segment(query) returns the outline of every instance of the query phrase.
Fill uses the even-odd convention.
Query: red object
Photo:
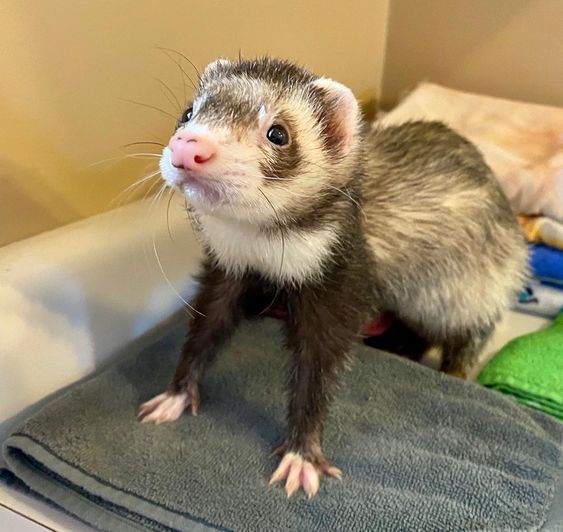
[[[287,319],[287,311],[284,309],[280,307],[273,307],[264,312],[264,315],[278,319],[283,320]]]
[[[379,314],[364,328],[363,333],[364,336],[378,336],[386,332],[394,320],[393,314],[384,312]]]

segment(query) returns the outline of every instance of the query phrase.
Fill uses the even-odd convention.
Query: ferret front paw
[[[139,409],[138,416],[143,423],[153,422],[157,425],[166,422],[171,422],[177,420],[186,408],[191,405],[191,414],[196,416],[200,403],[200,398],[197,385],[191,384],[187,390],[179,393],[165,392],[142,404]]]
[[[273,474],[270,480],[270,485],[287,478],[285,485],[285,490],[288,497],[291,497],[301,486],[310,499],[318,492],[320,481],[320,477],[324,474],[340,480],[342,476],[341,470],[329,463],[322,453],[312,461],[307,460],[300,454],[296,452],[285,452],[283,445],[280,449],[284,455],[278,467]]]

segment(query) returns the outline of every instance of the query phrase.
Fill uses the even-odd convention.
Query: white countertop
[[[183,304],[177,293],[187,298],[193,289],[193,278],[201,252],[187,220],[180,198],[172,200],[168,223],[164,201],[152,211],[147,200],[64,227],[0,249],[0,439],[40,404],[42,399],[87,375],[110,359],[111,355],[179,310]],[[79,532],[92,529],[41,501],[0,484],[0,530],[23,532],[46,529]],[[542,327],[547,320],[510,312],[485,349],[480,365],[510,339]],[[153,237],[163,269],[172,286],[165,280],[154,254]]]

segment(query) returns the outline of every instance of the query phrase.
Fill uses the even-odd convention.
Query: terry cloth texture
[[[302,493],[288,500],[280,486],[267,486],[277,461],[269,453],[284,437],[286,402],[284,391],[288,354],[283,347],[279,323],[268,319],[244,325],[207,375],[202,388],[202,407],[197,418],[184,414],[177,422],[158,426],[136,422],[137,405],[165,389],[173,372],[184,331],[183,323],[174,326],[164,336],[88,382],[78,385],[25,422],[4,444],[3,453],[11,471],[33,491],[101,530],[171,530],[412,530],[423,531],[506,530],[538,530],[547,519],[560,519],[553,497],[559,497],[563,427],[556,419],[522,406],[504,395],[446,376],[396,356],[358,345],[353,369],[346,374],[325,428],[325,452],[345,473],[342,481],[323,479],[318,495],[309,501]]]
[[[499,352],[483,369],[478,378],[478,382],[486,386],[514,396],[517,400],[530,406],[544,411],[563,420],[563,313],[546,329],[514,339],[505,346]]]

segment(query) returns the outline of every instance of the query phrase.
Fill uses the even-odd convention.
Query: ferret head
[[[219,60],[208,65],[201,76],[195,96],[179,120],[176,130],[163,152],[160,164],[161,174],[169,186],[179,188],[195,210],[258,224],[278,223],[282,220],[294,218],[314,205],[323,195],[347,184],[351,178],[352,161],[358,149],[360,116],[357,101],[349,88],[330,79],[318,77],[307,70],[288,62],[266,58],[235,61]]]

